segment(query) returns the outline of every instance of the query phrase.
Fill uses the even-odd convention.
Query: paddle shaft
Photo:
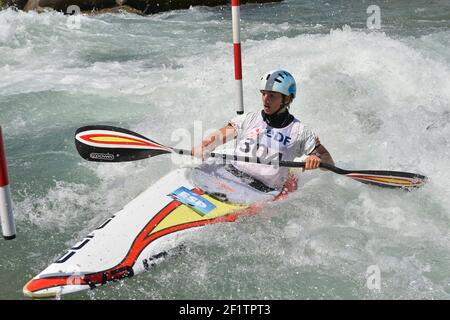
[[[337,174],[344,175],[353,179],[357,180],[362,183],[374,185],[389,188],[411,188],[418,187],[424,184],[427,179],[425,176],[406,172],[396,171],[374,170],[345,170],[330,164],[321,162],[319,167],[333,172]],[[246,162],[270,165],[282,167],[301,168],[305,168],[305,162],[285,161],[281,160],[273,161],[268,161],[262,158],[255,158],[243,156],[224,154],[211,152],[205,155],[215,158],[231,161]],[[170,148],[177,154],[193,156],[191,151],[182,149]]]
[[[267,161],[262,158],[253,158],[251,157],[234,155],[211,152],[205,155],[215,158],[219,158],[224,160],[241,162],[254,163],[284,167],[301,168],[305,168],[305,162],[283,161],[284,160],[276,161]],[[319,167],[329,170],[338,174],[347,174],[351,172],[336,167],[330,164],[325,163],[321,162]],[[174,148],[170,148],[177,154],[189,156],[194,156],[190,150]]]
[[[95,126],[87,126],[80,128],[76,131],[75,141],[78,152],[85,159],[90,161],[109,162],[115,162],[134,161],[169,153],[176,153],[181,155],[194,156],[190,150],[179,149],[165,146],[136,133],[126,129],[103,125],[97,125]],[[344,170],[327,163],[320,163],[320,168],[326,169],[335,173],[349,177],[363,183],[389,188],[414,188],[422,186],[427,180],[425,176],[413,173],[396,171],[372,170]],[[215,153],[213,152],[206,155],[208,156],[221,159],[224,161],[234,161],[269,165],[281,167],[304,168],[306,162],[285,161],[271,157],[253,157]]]

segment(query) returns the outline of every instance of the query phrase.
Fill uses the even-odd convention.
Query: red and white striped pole
[[[240,35],[240,0],[232,0],[232,15],[233,35],[234,57],[235,76],[237,92],[237,114],[244,114],[243,95],[242,72],[241,50]]]
[[[6,240],[10,240],[16,238],[16,231],[14,219],[12,211],[12,204],[8,176],[7,167],[6,156],[1,126],[0,127],[0,218],[2,229],[3,236]]]

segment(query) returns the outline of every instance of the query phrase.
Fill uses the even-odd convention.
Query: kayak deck
[[[65,253],[56,261],[26,284],[23,290],[25,295],[34,298],[50,298],[65,294],[94,288],[112,281],[133,276],[148,269],[149,260],[179,245],[181,232],[215,223],[235,221],[238,215],[255,213],[257,206],[232,204],[221,201],[205,193],[191,183],[187,177],[187,169],[178,169],[168,174],[142,193],[117,213],[107,220],[95,230]],[[204,203],[209,203],[210,207],[207,213],[200,212],[195,205],[205,206]],[[181,195],[187,197],[186,201],[173,193],[181,187],[183,188]],[[187,200],[194,200],[192,204]]]

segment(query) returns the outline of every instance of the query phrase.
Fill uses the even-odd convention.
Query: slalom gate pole
[[[240,38],[240,0],[232,0],[232,14],[233,36],[234,58],[235,79],[237,91],[237,114],[244,114],[243,95],[242,72],[241,45]]]
[[[5,149],[3,141],[2,129],[0,125],[0,218],[2,229],[3,237],[7,240],[13,240],[16,236],[16,229],[12,209],[12,204],[9,183],[7,168],[6,155]]]

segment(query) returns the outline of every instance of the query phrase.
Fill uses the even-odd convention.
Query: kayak
[[[107,283],[136,275],[145,271],[182,243],[183,238],[187,233],[209,225],[221,222],[234,222],[240,215],[257,213],[265,203],[285,198],[287,194],[272,189],[255,179],[243,176],[241,172],[236,173],[232,167],[223,167],[211,174],[200,170],[196,175],[191,175],[191,169],[183,168],[172,171],[146,190],[84,238],[68,250],[58,259],[26,284],[23,289],[25,295],[34,298],[50,298],[70,293],[96,288]],[[109,163],[141,160],[164,154],[174,154],[191,155],[191,151],[168,147],[126,129],[102,125],[80,127],[76,132],[75,141],[78,153],[84,160]],[[322,162],[321,167],[364,183],[382,187],[408,190],[420,187],[425,184],[427,177],[407,172],[372,170],[344,170]],[[254,159],[232,155],[209,153],[211,157],[226,160],[261,163],[296,168],[304,167],[305,162],[279,161],[275,163],[267,163],[258,158]],[[285,183],[291,193],[296,189],[296,183]],[[306,183],[302,176],[301,184]],[[248,185],[242,181],[247,179]]]
[[[235,221],[239,215],[256,213],[262,204],[233,204],[211,194],[206,193],[195,185],[189,175],[190,168],[179,168],[167,174],[129,203],[121,210],[113,215],[88,235],[69,249],[59,258],[25,285],[23,291],[26,296],[34,298],[54,298],[62,295],[96,288],[107,283],[139,274],[147,270],[170,251],[180,245],[185,234],[211,224]]]

